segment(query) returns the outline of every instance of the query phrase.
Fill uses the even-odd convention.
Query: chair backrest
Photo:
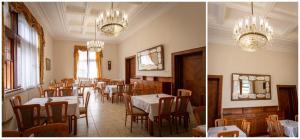
[[[135,85],[131,84],[126,84],[125,87],[125,91],[123,91],[130,95],[133,95],[134,92],[133,87]]]
[[[227,119],[216,119],[215,122],[215,127],[224,126],[228,125],[227,124]]]
[[[278,115],[274,114],[272,115],[267,116],[272,120],[276,120],[277,122],[278,118]]]
[[[284,131],[283,127],[280,122],[281,121],[276,120],[272,120],[272,118],[270,121],[272,129],[272,135],[278,137],[283,137],[284,135]]]
[[[246,134],[248,137],[250,134],[250,129],[251,123],[244,119],[242,121],[241,128]]]
[[[26,129],[36,126],[40,124],[40,105],[38,104],[33,104],[31,105],[24,105],[16,106],[13,108],[14,112],[16,118],[19,131],[24,131]]]
[[[12,96],[14,97],[10,98],[10,102],[12,107],[18,106],[22,105],[21,101],[21,97],[18,95],[16,96]]]
[[[216,135],[219,137],[239,137],[239,131],[228,131],[224,132],[220,132]]]
[[[85,99],[84,103],[85,101],[85,107],[87,110],[88,106],[90,97],[90,92],[87,92]]]
[[[50,102],[45,104],[45,106],[47,114],[47,122],[50,123],[66,123],[68,116],[67,118],[68,114],[67,116],[68,102],[66,101],[63,101],[59,102]]]
[[[2,137],[21,137],[21,133],[18,131],[2,131]]]
[[[68,125],[64,123],[54,123],[50,124],[34,127],[26,130],[21,134],[26,137],[31,137],[33,134],[35,138],[36,137],[67,137],[68,135]]]
[[[189,96],[177,96],[176,99],[176,103],[174,112],[181,113],[185,113],[187,112],[187,108],[189,103]]]
[[[159,110],[158,112],[159,116],[166,115],[170,115],[171,113],[171,109],[173,104],[174,98],[175,97],[163,97],[159,99]]]
[[[125,85],[123,85],[119,84],[118,86],[117,84],[117,93],[124,93],[124,91]]]
[[[73,93],[73,89],[72,88],[64,87],[66,88],[60,89],[59,93],[60,92],[59,96],[72,96]]]
[[[192,91],[185,89],[178,89],[177,92],[177,96],[191,96],[192,95]]]
[[[84,93],[85,89],[86,88],[84,84],[83,85],[79,85],[79,89],[78,90],[80,94]]]
[[[295,121],[298,121],[298,115],[295,115]]]
[[[55,95],[56,90],[54,89],[45,89],[44,91],[45,97],[54,97]]]
[[[273,135],[274,133],[274,128],[273,130],[271,120],[268,116],[267,118],[264,119],[266,119],[267,127],[267,131],[269,134],[269,136],[275,136]]]
[[[201,106],[197,107],[193,109],[193,113],[195,117],[197,125],[201,125],[206,123],[206,111],[205,106]]]
[[[126,110],[127,114],[132,114],[132,107],[131,96],[125,93],[123,93],[125,105]]]

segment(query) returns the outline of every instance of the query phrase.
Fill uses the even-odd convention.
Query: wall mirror
[[[232,89],[231,100],[235,101],[248,100],[266,100],[271,99],[271,76],[269,75],[249,74],[245,74],[233,73],[232,76]]]
[[[163,46],[161,45],[155,47],[147,49],[137,53],[138,61],[138,70],[142,71],[153,70],[164,70],[164,55]]]

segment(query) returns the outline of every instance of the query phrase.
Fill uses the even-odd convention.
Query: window
[[[8,7],[8,3],[5,3],[4,6],[5,14],[9,14],[5,16],[5,43],[3,72],[4,78],[4,91],[9,92],[12,90],[20,88],[27,89],[38,85],[39,81],[39,73],[38,50],[38,35],[35,29],[28,24],[23,15],[10,11]],[[6,21],[10,19],[10,22]]]
[[[84,51],[79,51],[79,58],[77,66],[77,77],[80,78],[97,78],[97,71],[96,56],[96,52]]]

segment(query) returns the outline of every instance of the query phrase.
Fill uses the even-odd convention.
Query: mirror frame
[[[159,46],[152,47],[138,52],[137,54],[138,70],[141,71],[157,71],[164,70],[164,52],[163,45],[157,45]],[[162,64],[162,68],[144,69],[140,69],[140,53],[141,53],[145,51],[150,51],[154,49],[156,49],[159,48],[162,50],[160,52],[161,56],[161,63],[158,64]]]
[[[272,93],[271,86],[272,84],[271,79],[271,75],[261,74],[250,74],[236,73],[232,73],[231,78],[231,101],[240,101],[255,100],[271,100],[272,98]],[[233,99],[234,80],[233,77],[234,75],[245,76],[257,76],[255,77],[264,76],[268,76],[269,78],[269,89],[270,97],[268,98],[264,97],[266,98],[258,98],[256,97],[255,99],[251,98],[243,98]]]

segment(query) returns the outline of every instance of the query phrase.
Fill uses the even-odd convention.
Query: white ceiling
[[[286,2],[267,2],[263,3],[254,3],[254,15],[265,16],[269,21],[274,30],[274,38],[271,43],[270,47],[268,49],[283,51],[293,50],[297,49],[298,43],[298,3]],[[230,45],[234,44],[232,36],[233,27],[238,20],[244,17],[251,15],[251,3],[245,3],[247,2],[239,3],[217,3],[210,2],[208,5],[208,43],[220,43]]]
[[[94,38],[95,26],[95,20],[100,13],[111,7],[111,3],[107,2],[30,2],[25,3],[32,12],[37,19],[43,24],[45,29],[50,33],[54,40],[65,40],[82,41],[86,41]],[[97,33],[97,39],[112,43],[117,43],[123,40],[129,36],[140,28],[146,24],[150,22],[155,18],[176,4],[177,3],[160,3],[138,2],[127,2],[125,3],[114,3],[114,8],[125,11],[128,15],[129,23],[128,28],[117,37],[109,37],[105,36],[98,32]]]

